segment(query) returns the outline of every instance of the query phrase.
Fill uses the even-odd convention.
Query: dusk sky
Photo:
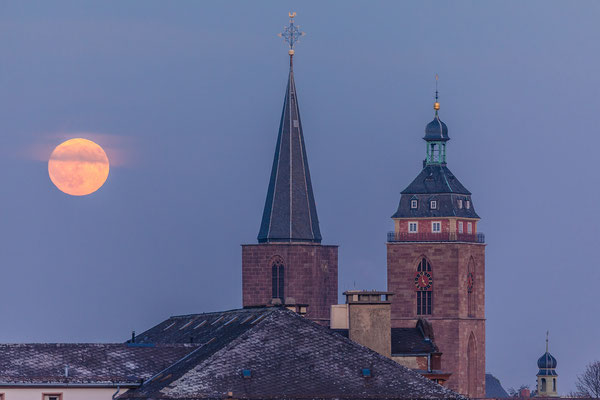
[[[439,73],[440,117],[449,127],[448,166],[471,192],[486,238],[487,371],[498,377],[505,388],[527,384],[535,388],[536,360],[544,351],[546,330],[550,331],[550,352],[558,359],[559,393],[567,394],[586,365],[600,358],[600,307],[598,302],[600,226],[599,150],[600,68],[600,3],[593,1],[462,1],[458,2],[234,1],[0,1],[0,173],[2,178],[0,222],[2,289],[0,342],[121,342],[172,315],[241,308],[241,243],[256,243],[272,162],[288,71],[287,46],[277,34],[288,21],[288,11],[297,11],[296,21],[306,33],[296,48],[295,77],[323,244],[339,244],[339,289],[386,289],[386,239],[402,190],[419,174],[425,154],[424,127],[433,117],[434,76]],[[97,192],[81,198],[59,192],[49,179],[47,162],[53,148],[65,140],[78,137],[93,140],[105,149],[111,164],[108,180]]]

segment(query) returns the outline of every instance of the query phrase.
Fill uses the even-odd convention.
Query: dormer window
[[[465,205],[467,209],[470,209],[470,201],[468,200],[466,200]]]
[[[434,210],[437,209],[437,201],[435,200],[431,200],[430,203],[430,209]]]
[[[457,202],[459,210],[460,209],[464,208],[463,207],[463,201],[462,199],[458,199]]]
[[[414,199],[412,199],[410,204],[410,208],[413,209],[417,209],[418,207],[418,200]]]

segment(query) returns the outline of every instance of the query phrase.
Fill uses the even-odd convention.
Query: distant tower
[[[547,332],[546,343],[546,352],[538,359],[537,363],[539,370],[537,374],[537,392],[536,397],[558,397],[557,388],[557,379],[558,375],[555,370],[557,365],[557,360],[548,352],[548,334]]]
[[[308,317],[325,325],[329,324],[330,306],[337,303],[337,290],[338,246],[321,245],[321,236],[310,176],[297,98],[293,69],[294,45],[303,34],[294,23],[295,13],[290,13],[290,21],[281,35],[289,45],[290,69],[270,180],[257,244],[242,245],[242,285],[244,307],[269,304],[275,298],[284,303],[294,302],[308,305]]]
[[[387,252],[388,258],[388,291],[393,292],[391,308],[392,327],[414,327],[419,318],[425,318],[432,323],[436,338],[436,343],[443,354],[442,371],[452,373],[446,386],[462,394],[477,398],[485,397],[485,252],[484,235],[477,232],[477,223],[480,219],[474,209],[470,193],[447,167],[446,145],[449,140],[447,125],[440,120],[436,77],[435,116],[425,129],[426,155],[421,172],[407,188],[402,191],[398,209],[392,217],[395,230],[388,234]]]

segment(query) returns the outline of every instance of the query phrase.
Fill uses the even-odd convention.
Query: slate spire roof
[[[322,238],[320,232],[307,158],[299,110],[293,70],[293,51],[290,51],[290,65],[289,76],[272,169],[260,230],[258,236],[259,243],[272,242],[305,242],[320,243]]]

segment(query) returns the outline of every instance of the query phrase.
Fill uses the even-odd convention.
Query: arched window
[[[467,278],[467,297],[468,317],[475,317],[475,299],[474,290],[475,286],[474,261],[472,257],[469,261],[468,267]]]
[[[541,378],[541,392],[546,392],[547,388],[546,380],[545,378]]]
[[[422,258],[417,267],[417,274],[415,279],[416,293],[417,315],[432,315],[432,288],[433,282],[430,263],[424,258]]]
[[[280,257],[276,257],[272,262],[272,298],[279,298],[284,303],[284,268],[283,261]]]
[[[467,350],[467,372],[468,394],[471,397],[475,397],[475,393],[477,385],[477,354],[476,341],[473,332],[471,332],[468,343]]]
[[[553,392],[556,392],[556,378],[553,378]]]

